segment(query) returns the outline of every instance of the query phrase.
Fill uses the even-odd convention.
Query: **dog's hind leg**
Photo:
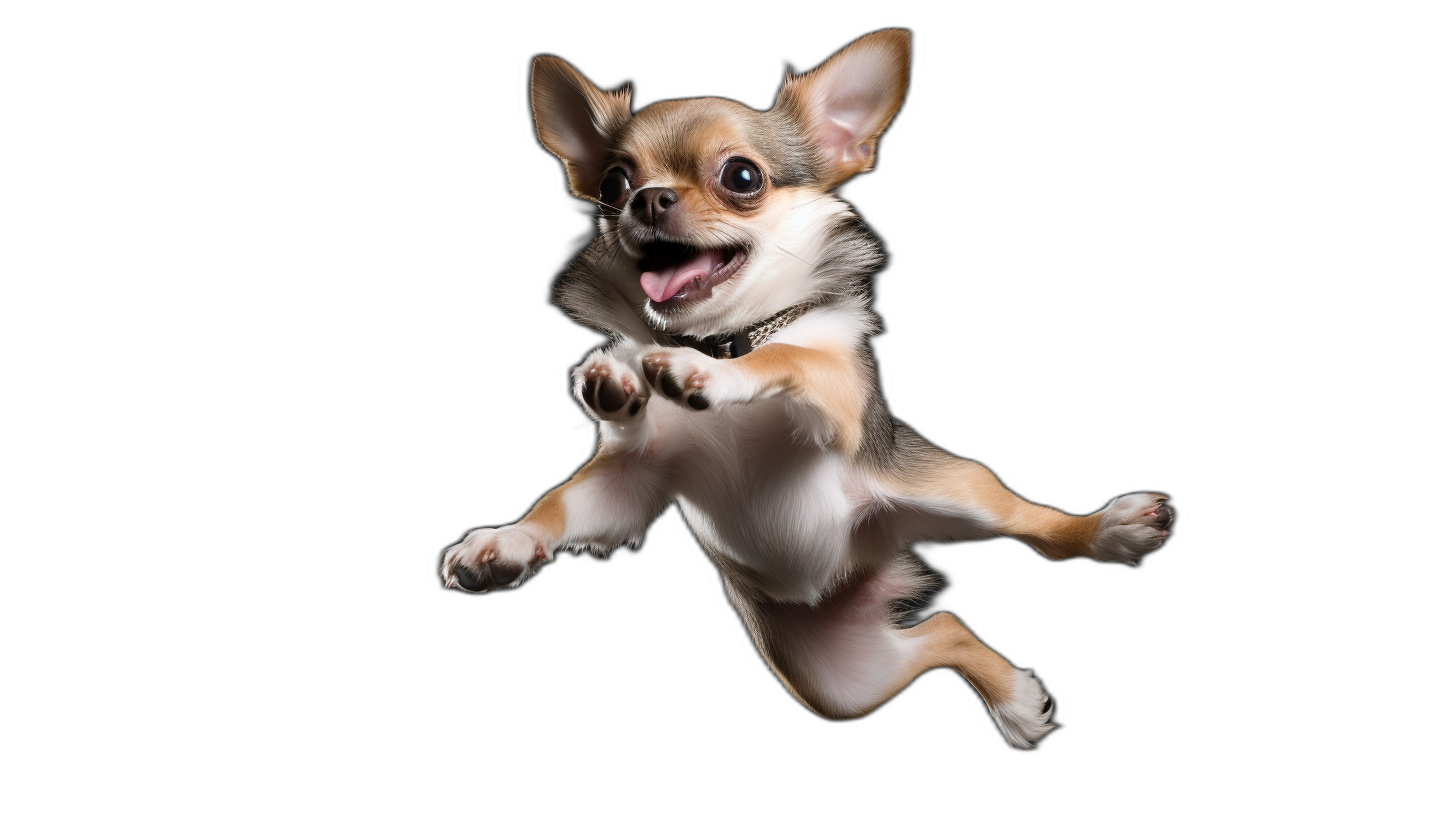
[[[1009,536],[1025,542],[1044,555],[1057,560],[1079,556],[1136,565],[1144,555],[1162,545],[1170,534],[1174,513],[1166,495],[1159,493],[1129,493],[1115,498],[1100,510],[1088,515],[1074,515],[1028,501],[1006,487],[988,468],[976,461],[959,458],[915,437],[903,441],[901,466],[887,471],[882,479],[887,509],[878,520],[887,536],[902,542],[931,540],[950,541]]]
[[[998,727],[1011,745],[1028,749],[1054,728],[1052,702],[1030,670],[1018,669],[975,637],[957,618],[943,611],[908,629],[894,623],[893,603],[926,592],[928,579],[912,558],[905,558],[849,581],[817,604],[784,603],[761,598],[732,578],[728,579],[729,594],[764,657],[788,689],[811,710],[830,719],[856,718],[874,710],[927,670],[943,666],[956,669],[984,699]]]

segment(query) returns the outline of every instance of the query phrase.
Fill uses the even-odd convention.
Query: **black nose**
[[[678,196],[671,188],[657,187],[640,189],[633,198],[630,205],[632,210],[637,213],[640,218],[649,224],[656,224],[666,211],[678,201]]]

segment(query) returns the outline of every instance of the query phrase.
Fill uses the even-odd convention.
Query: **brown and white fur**
[[[881,244],[833,190],[873,165],[877,139],[901,106],[908,80],[909,33],[884,29],[855,41],[810,72],[787,76],[772,108],[762,112],[716,97],[665,101],[631,112],[629,87],[603,92],[560,58],[539,55],[532,66],[531,101],[540,139],[563,162],[572,194],[599,203],[598,234],[557,279],[553,300],[572,317],[612,338],[573,371],[573,392],[601,428],[596,456],[513,525],[473,530],[443,553],[445,586],[475,592],[516,587],[564,548],[604,550],[641,540],[649,524],[673,502],[723,574],[727,593],[768,664],[797,699],[826,718],[855,718],[876,708],[927,669],[953,666],[981,695],[1009,743],[1027,749],[1053,729],[1051,700],[1033,673],[1013,666],[947,612],[909,626],[908,613],[925,604],[939,580],[909,549],[914,542],[1014,537],[1053,560],[1078,556],[1133,564],[1168,538],[1173,513],[1162,493],[1127,493],[1090,516],[1069,515],[1011,493],[987,467],[936,448],[887,412],[868,340],[880,325],[869,304],[870,277],[884,265]],[[672,339],[730,335],[802,303],[811,307],[746,355],[721,360]],[[652,256],[665,242],[682,246],[666,260]]]

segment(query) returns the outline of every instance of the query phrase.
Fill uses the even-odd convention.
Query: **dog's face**
[[[603,92],[562,59],[542,55],[532,63],[531,100],[540,140],[564,164],[571,193],[599,205],[596,272],[652,326],[674,333],[706,335],[735,330],[819,294],[826,283],[813,275],[829,232],[849,211],[830,191],[847,179],[872,167],[877,139],[901,105],[908,79],[909,35],[903,30],[883,30],[860,38],[808,73],[787,77],[771,110],[757,111],[727,99],[705,98],[657,102],[633,114],[629,87]]]

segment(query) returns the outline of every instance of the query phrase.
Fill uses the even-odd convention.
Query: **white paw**
[[[990,706],[991,715],[1008,743],[1017,748],[1029,749],[1058,725],[1051,721],[1056,707],[1040,682],[1030,670],[1016,669],[1016,684],[1009,699]]]
[[[648,386],[676,404],[696,410],[746,401],[752,395],[742,377],[728,361],[714,359],[694,349],[657,347],[646,352],[641,356],[641,367]]]
[[[601,350],[594,352],[572,372],[572,392],[591,416],[601,421],[624,421],[641,415],[641,409],[650,394],[634,370]]]
[[[1120,562],[1135,566],[1144,555],[1162,545],[1171,534],[1171,527],[1175,516],[1172,506],[1166,503],[1170,497],[1159,493],[1132,493],[1115,498],[1101,511],[1102,517],[1099,527],[1089,548],[1091,557],[1103,561]]]
[[[550,558],[550,552],[523,529],[515,525],[496,529],[482,528],[471,531],[459,542],[445,550],[442,560],[441,574],[446,587],[472,592],[480,592],[517,586],[537,568]]]

